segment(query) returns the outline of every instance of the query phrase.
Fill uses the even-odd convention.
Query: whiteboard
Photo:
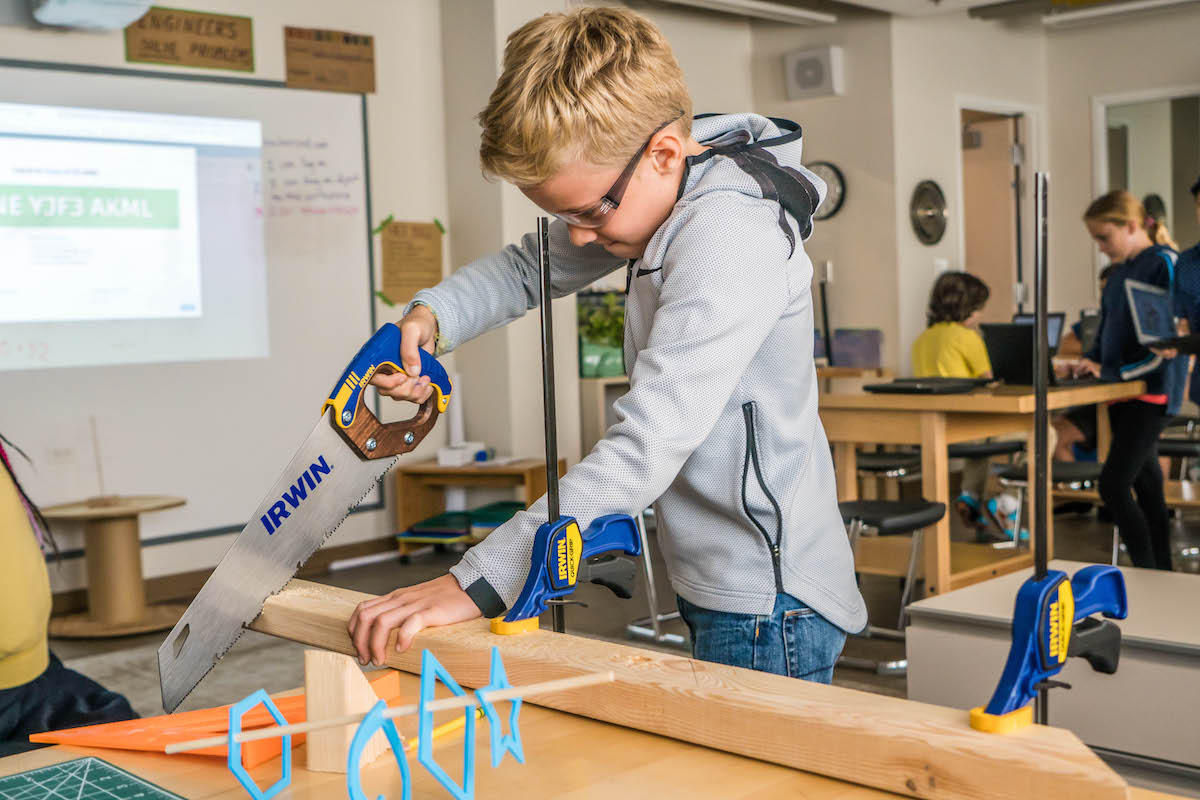
[[[345,365],[374,329],[372,260],[363,96],[287,89],[274,82],[220,77],[0,61],[0,101],[251,119],[262,121],[269,356],[262,358],[0,372],[0,431],[34,458],[35,470],[14,462],[29,495],[43,506],[82,499],[104,491],[111,494],[171,494],[187,498],[183,508],[144,517],[142,539],[159,543],[219,535],[240,528],[319,417],[320,406]],[[205,562],[186,565],[190,570],[215,564],[225,543]],[[301,191],[306,182],[320,191]],[[93,419],[99,456],[93,447]]]

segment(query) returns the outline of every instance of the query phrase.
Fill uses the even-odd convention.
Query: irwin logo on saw
[[[276,501],[260,519],[267,533],[272,535],[282,524],[283,520],[290,516],[289,508],[296,511],[300,505],[320,484],[324,475],[328,475],[333,468],[322,454],[316,462],[312,463],[282,495],[280,500]]]

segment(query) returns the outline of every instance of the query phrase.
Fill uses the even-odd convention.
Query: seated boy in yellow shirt
[[[984,342],[976,328],[990,293],[986,283],[966,272],[944,272],[936,280],[932,290],[927,311],[928,328],[914,341],[912,349],[913,370],[915,377],[992,378],[992,368]],[[961,492],[953,504],[965,523],[975,528],[981,539],[988,520],[984,514],[1011,538],[1016,536],[1018,504],[1015,498],[1006,495],[985,499],[991,460],[987,458],[967,458],[962,476]]]

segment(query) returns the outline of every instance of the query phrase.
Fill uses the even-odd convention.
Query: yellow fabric
[[[16,487],[8,473],[0,463],[0,610],[0,685],[0,689],[12,688],[32,681],[44,672],[49,664],[47,630],[51,607],[51,594],[45,562]]]
[[[942,377],[977,378],[991,371],[991,365],[983,340],[977,332],[959,323],[943,322],[927,328],[915,341],[912,348],[912,363],[915,377]]]

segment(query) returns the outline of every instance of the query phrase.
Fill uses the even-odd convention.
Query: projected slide
[[[0,370],[49,367],[266,357],[267,353],[266,266],[261,178],[262,124],[249,120],[0,102]]]
[[[152,318],[196,316],[202,313],[197,228],[195,148],[187,147],[10,138],[0,148],[0,252],[0,322]]]

